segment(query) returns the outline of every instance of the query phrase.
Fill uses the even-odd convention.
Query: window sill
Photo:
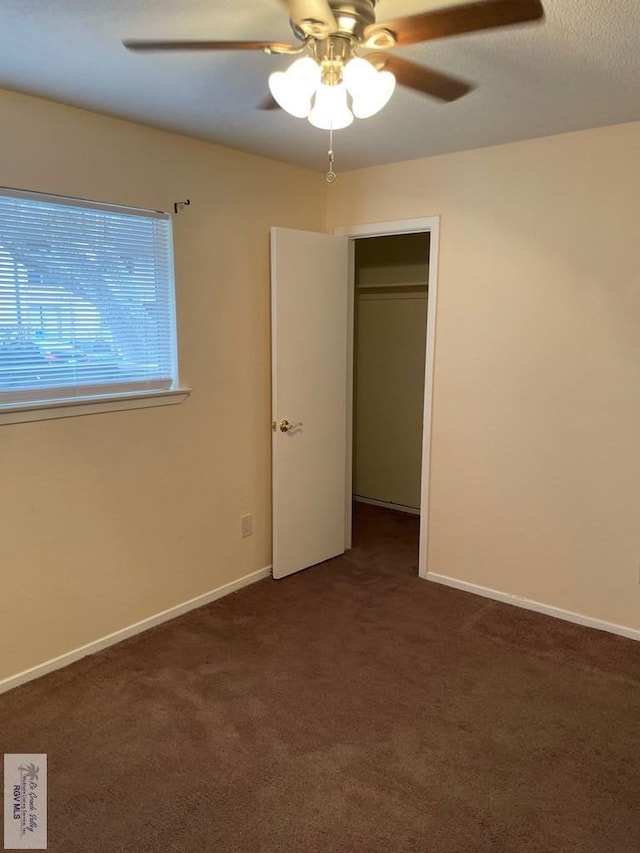
[[[33,403],[23,403],[8,407],[0,408],[0,425],[20,423],[118,411],[180,404],[190,395],[191,388],[179,388],[170,390],[126,393],[81,399],[70,399]]]

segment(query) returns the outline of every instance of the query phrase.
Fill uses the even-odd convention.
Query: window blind
[[[174,284],[171,221],[168,214],[9,190],[0,190],[0,408],[26,402],[88,397],[106,397],[123,393],[170,389],[177,385]]]

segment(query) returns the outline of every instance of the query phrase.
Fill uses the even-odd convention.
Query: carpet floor
[[[268,579],[0,697],[0,742],[4,752],[47,752],[49,763],[49,850],[61,853],[371,853],[635,853],[640,850],[640,644],[419,580],[417,576],[417,518],[358,504],[355,547],[346,555],[279,582]]]

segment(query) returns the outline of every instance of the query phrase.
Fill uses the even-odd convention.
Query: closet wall
[[[354,388],[354,493],[356,497],[418,510],[420,506],[420,479],[424,385],[429,234],[412,234],[356,240],[356,270]]]

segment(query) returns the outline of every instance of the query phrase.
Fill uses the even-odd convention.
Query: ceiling
[[[0,7],[0,87],[29,93],[163,128],[320,171],[325,170],[328,134],[282,112],[256,109],[267,93],[267,74],[290,65],[291,58],[252,53],[133,54],[122,48],[122,38],[260,39],[289,42],[291,35],[286,9],[280,0],[107,0],[2,0]],[[399,87],[383,112],[335,133],[334,144],[337,171],[415,158],[640,119],[640,14],[637,0],[544,0],[547,21],[497,32],[460,36],[396,50],[400,56],[477,83],[477,89],[455,103],[444,104]],[[454,4],[454,0],[378,0],[377,19],[385,20]]]

